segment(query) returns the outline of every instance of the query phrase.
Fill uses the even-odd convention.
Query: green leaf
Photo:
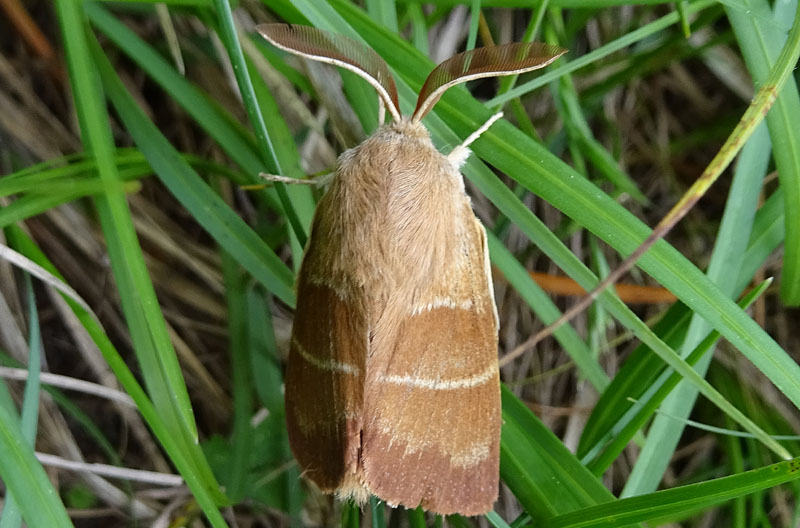
[[[577,459],[550,430],[546,428],[508,388],[502,387],[503,423],[501,442],[501,477],[537,524],[560,513],[614,501],[614,497]]]
[[[785,202],[785,227],[786,231],[781,282],[781,297],[785,304],[800,305],[800,209],[796,208],[800,200],[800,132],[797,125],[800,121],[800,95],[793,78],[789,78],[766,118],[772,144],[772,150]],[[776,10],[782,10],[773,14],[767,1],[762,0],[745,0],[734,8],[725,4],[725,9],[739,44],[748,69],[757,88],[766,82],[771,70],[775,66],[787,36],[781,25],[789,21],[797,5],[796,1],[783,2],[780,8],[776,2]]]
[[[294,305],[293,283],[295,278],[292,272],[261,239],[199,176],[180,156],[145,115],[125,89],[101,51],[97,50],[95,57],[102,79],[109,96],[129,131],[158,176],[182,204],[234,259],[290,307]]]
[[[24,437],[19,427],[19,420],[4,407],[0,405],[0,476],[16,502],[28,526],[37,526],[59,528],[73,526],[57,493],[41,465],[35,457],[33,450]]]
[[[634,522],[658,521],[687,512],[709,507],[724,501],[791,481],[800,477],[800,457],[765,467],[705,482],[619,500],[613,503],[582,509],[561,515],[536,525],[542,528],[606,528],[626,526]]]

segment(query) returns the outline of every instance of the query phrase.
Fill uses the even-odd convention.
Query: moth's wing
[[[349,489],[348,494],[357,494],[360,483],[357,477],[367,342],[368,324],[362,302],[363,290],[349,286],[342,277],[332,277],[322,246],[326,241],[316,240],[312,234],[298,281],[297,306],[293,327],[285,385],[287,425],[291,448],[304,474],[316,483],[323,491],[332,492],[344,487]],[[318,210],[312,232],[316,232],[322,211]]]
[[[466,258],[456,274],[445,277],[407,306],[391,350],[373,350],[365,390],[364,433],[362,458],[366,484],[373,493],[392,505],[402,504],[411,508],[418,506],[437,513],[474,515],[488,512],[497,498],[501,415],[499,377],[497,358],[497,319],[492,290],[485,231],[470,211],[465,238],[459,250]],[[380,368],[373,368],[373,357],[379,360]]]

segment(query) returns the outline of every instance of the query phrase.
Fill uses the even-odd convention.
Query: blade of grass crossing
[[[279,298],[290,306],[294,305],[293,274],[263,241],[199,176],[178,154],[133,100],[100,50],[95,47],[95,60],[109,97],[130,133],[161,180],[204,228],[246,269]]]
[[[728,278],[740,275],[742,260],[750,235],[763,181],[769,160],[769,138],[763,123],[757,132],[744,147],[734,174],[732,185],[709,264],[707,275],[720,289],[724,294],[733,297],[739,293],[735,290],[737,284]],[[684,429],[673,420],[661,415],[656,417],[649,431],[648,440],[642,450],[623,491],[622,496],[629,496],[655,491]],[[687,383],[682,383],[664,400],[663,409],[665,413],[687,419],[698,395],[697,388]],[[687,356],[696,347],[712,328],[703,317],[694,314],[683,347],[683,355]],[[700,374],[704,375],[714,353],[706,353],[699,361],[695,367]]]
[[[125,362],[116,350],[93,314],[86,311],[72,299],[61,294],[100,351],[122,386],[133,399],[142,416],[156,435],[197,500],[211,520],[213,526],[225,526],[221,516],[214,506],[214,500],[221,501],[225,500],[221,493],[207,481],[202,471],[198,471],[191,450],[199,448],[194,444],[185,444],[181,436],[174,434],[173,428],[168,427]],[[63,281],[63,277],[48,259],[22,229],[17,226],[6,227],[6,235],[16,249]]]
[[[28,378],[24,390],[21,420],[21,433],[28,444],[34,449],[38,425],[39,402],[41,385],[40,380],[42,345],[36,300],[30,275],[25,272],[23,280],[27,294],[28,309],[29,341]],[[12,493],[7,493],[0,521],[0,528],[18,528],[22,521],[22,514]]]
[[[634,522],[655,522],[702,508],[706,508],[731,499],[779,485],[800,478],[800,457],[746,472],[701,483],[689,485],[630,498],[621,499],[612,503],[591,507],[561,515],[537,525],[543,528],[606,528],[626,526]]]
[[[113,142],[99,80],[93,67],[81,4],[76,0],[61,0],[56,4],[66,51],[72,87],[84,142],[96,160],[99,173],[108,187],[105,196],[95,201],[106,240],[112,268],[135,350],[142,367],[142,373],[164,424],[180,447],[171,450],[170,455],[177,466],[181,467],[200,505],[214,526],[223,526],[224,522],[214,503],[214,498],[222,501],[222,496],[205,458],[196,443],[197,433],[186,388],[156,295],[145,265],[124,195],[119,188],[120,184],[114,161]]]
[[[135,348],[140,360],[149,364],[143,371],[149,389],[154,392],[154,402],[161,413],[170,414],[194,442],[197,438],[197,431],[185,383],[148,273],[119,180],[113,157],[114,150],[107,112],[103,104],[104,99],[98,91],[100,85],[93,68],[85,31],[82,3],[75,0],[60,0],[56,4],[64,40],[72,87],[84,143],[96,160],[99,173],[107,188],[105,195],[95,201],[108,246],[112,267]]]
[[[228,0],[213,0],[220,24],[221,37],[229,56],[244,104],[257,139],[261,156],[269,172],[275,174],[284,174],[278,157],[275,150],[256,99],[248,68],[238,38],[230,6]],[[275,187],[286,215],[301,247],[306,246],[307,234],[288,195],[284,183],[275,182]]]
[[[20,421],[4,406],[0,406],[0,475],[10,494],[14,496],[24,519],[28,526],[62,528],[73,526],[57,493],[41,465],[35,457],[33,449],[24,437],[20,429]]]
[[[782,90],[766,119],[772,142],[772,150],[785,200],[785,224],[786,234],[781,282],[781,296],[785,304],[800,305],[800,210],[796,206],[800,201],[800,132],[797,125],[800,121],[800,95],[794,80],[790,78]],[[789,19],[797,7],[797,1],[779,2],[775,5],[783,4],[782,12],[773,18],[768,3],[763,0],[745,0],[743,4],[746,11],[725,5],[725,9],[745,60],[748,69],[757,87],[766,82],[786,40],[786,35],[774,28],[774,23]]]
[[[545,324],[554,321],[560,314],[558,308],[502,243],[491,232],[487,232],[488,245],[492,262],[531,308],[539,319]],[[554,336],[564,348],[578,367],[582,375],[586,377],[598,392],[602,392],[608,385],[610,380],[590,351],[571,326],[564,325],[555,332]]]
[[[642,395],[616,422],[611,425],[606,436],[600,439],[584,458],[591,460],[586,466],[596,475],[602,474],[613,462],[640,428],[656,413],[659,405],[671,394],[682,379],[679,374],[670,369],[661,373],[655,381],[649,385]],[[709,356],[708,352],[713,349],[720,336],[718,332],[713,331],[704,338],[686,358],[687,363],[694,366],[705,357]],[[745,309],[765,291],[772,281],[768,279],[751,291],[739,303]],[[676,428],[682,430],[681,423],[687,418],[679,417],[676,424],[676,417],[662,410],[657,417],[670,420]],[[651,427],[645,447],[653,442],[652,438],[659,438]],[[602,445],[607,439],[611,441],[606,446]],[[602,453],[593,458],[602,447]]]

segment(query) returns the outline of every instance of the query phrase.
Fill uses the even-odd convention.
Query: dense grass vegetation
[[[0,24],[0,394],[0,474],[5,490],[0,528],[28,526],[298,526],[309,525],[558,527],[631,526],[796,526],[800,519],[800,374],[796,308],[800,300],[800,101],[794,73],[800,47],[796,0],[699,0],[622,2],[615,0],[444,0],[421,4],[411,0],[251,0],[231,6],[227,0],[0,2],[7,16]],[[502,496],[486,518],[436,518],[423,512],[391,509],[374,500],[363,512],[322,495],[302,480],[286,439],[281,381],[295,297],[293,284],[319,191],[305,186],[263,185],[259,172],[299,177],[333,169],[337,154],[357,143],[378,126],[377,98],[372,88],[354,75],[301,61],[266,44],[252,28],[267,20],[306,24],[361,40],[382,55],[396,77],[403,112],[411,112],[420,86],[436,62],[476,45],[538,39],[570,49],[567,55],[538,75],[482,81],[448,91],[424,122],[445,152],[502,108],[506,116],[477,141],[464,172],[476,212],[487,227],[499,313],[501,355],[520,353],[503,367]],[[603,292],[590,309],[531,347],[525,341],[558,317],[640,244],[676,203],[687,216],[641,258],[616,291]]]

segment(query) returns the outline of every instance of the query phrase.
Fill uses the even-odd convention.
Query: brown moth
[[[362,503],[372,494],[393,506],[422,507],[435,513],[473,515],[489,512],[497,498],[501,417],[497,343],[498,324],[484,229],[474,215],[459,169],[470,153],[466,148],[494,119],[447,155],[438,152],[420,121],[448,87],[473,79],[524,72],[546,66],[565,51],[545,44],[513,44],[478,49],[456,55],[433,70],[423,86],[412,117],[401,116],[394,82],[381,56],[354,40],[303,26],[270,24],[257,27],[263,37],[280,49],[311,59],[347,68],[372,83],[393,119],[356,147],[342,154],[326,193],[318,204],[297,285],[297,303],[285,383],[287,423],[291,448],[305,474],[324,491]]]

